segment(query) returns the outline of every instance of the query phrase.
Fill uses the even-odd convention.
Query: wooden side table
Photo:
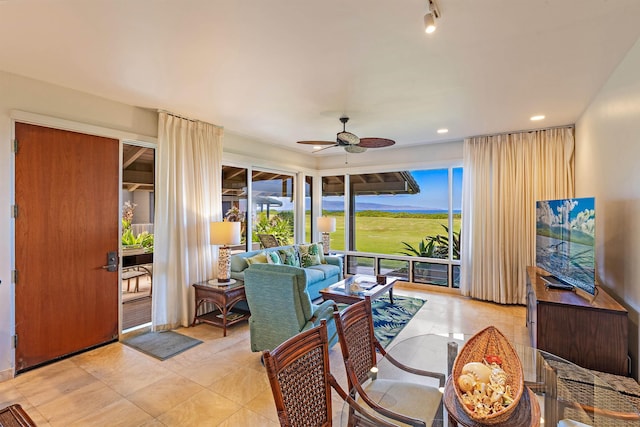
[[[229,326],[249,318],[250,313],[243,311],[241,312],[237,310],[233,312],[234,316],[229,318],[232,309],[237,303],[246,299],[244,287],[244,282],[232,279],[232,283],[225,285],[218,285],[215,280],[200,282],[192,285],[195,289],[195,313],[192,326],[196,325],[198,321],[206,323],[223,328],[223,336],[227,335],[227,326]],[[206,301],[215,305],[216,309],[206,313],[198,314],[200,308]]]

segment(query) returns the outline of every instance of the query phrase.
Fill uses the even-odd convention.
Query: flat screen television
[[[549,284],[569,285],[592,296],[596,295],[595,276],[595,197],[539,201],[536,204],[536,266],[548,272],[550,277],[542,278]]]

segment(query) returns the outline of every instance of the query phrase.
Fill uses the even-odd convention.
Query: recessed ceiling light
[[[545,119],[545,116],[543,115],[535,115],[530,118],[531,121],[537,121]]]
[[[318,150],[322,148],[321,146],[313,146],[314,151],[315,150]]]
[[[438,129],[437,132],[439,134],[443,134],[448,133],[449,130],[445,128],[440,128],[442,129]]]

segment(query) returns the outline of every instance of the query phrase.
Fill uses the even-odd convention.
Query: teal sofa
[[[251,351],[256,352],[273,349],[283,342],[301,332],[319,325],[322,320],[326,320],[329,342],[332,347],[338,339],[333,313],[337,308],[336,304],[332,301],[325,301],[320,304],[313,304],[307,290],[307,269],[264,263],[250,265],[244,272],[245,293],[251,314],[249,319]]]
[[[314,300],[320,297],[319,291],[343,279],[343,264],[342,257],[324,255],[319,257],[321,261],[319,264],[311,265],[304,267],[298,267],[291,265],[283,265],[283,267],[289,268],[293,272],[299,272],[304,269],[306,284],[306,289],[311,299]],[[263,249],[235,254],[231,256],[231,277],[238,280],[242,280],[246,282],[245,277],[246,271],[249,267],[248,258],[252,258],[261,253],[277,253],[282,250],[293,250],[297,253],[301,246],[305,247],[310,245],[288,245],[279,247]],[[269,280],[270,269],[260,270],[260,274],[264,275],[264,280]],[[321,244],[318,244],[320,249],[322,248]],[[254,266],[260,264],[251,264]]]

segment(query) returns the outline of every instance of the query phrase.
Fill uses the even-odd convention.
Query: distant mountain
[[[406,206],[372,203],[358,203],[357,211],[369,210],[390,211],[439,211],[446,212],[446,209],[441,209],[426,207]],[[325,201],[323,204],[323,209],[331,211],[344,211],[344,203],[337,201]]]

